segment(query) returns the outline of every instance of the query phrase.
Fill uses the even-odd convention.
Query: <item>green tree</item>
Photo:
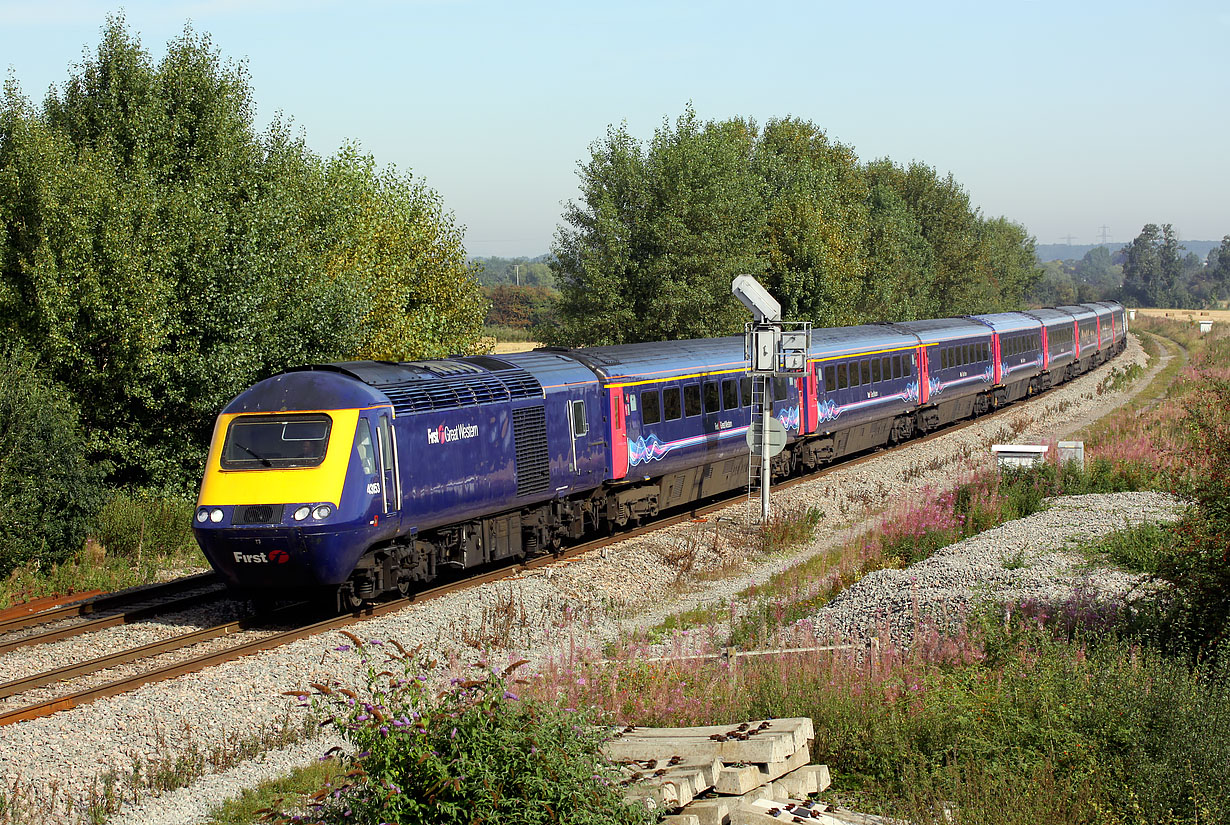
[[[889,161],[880,161],[867,166],[869,186],[868,247],[867,269],[861,307],[867,316],[887,321],[897,321],[936,317],[942,313],[929,287],[934,278],[935,252],[924,236],[920,224],[890,179],[898,172]]]
[[[623,127],[609,130],[606,139],[591,146],[592,159],[581,167],[582,200],[565,208],[566,225],[557,231],[554,268],[562,296],[562,322],[553,340],[575,344],[606,344],[730,334],[742,328],[743,311],[730,295],[730,282],[737,273],[762,274],[763,264],[757,253],[764,217],[758,181],[749,168],[755,125],[741,120],[702,124],[690,107],[674,124],[664,123],[645,152]]]
[[[86,460],[84,442],[78,423],[78,411],[62,389],[47,377],[46,371],[29,352],[8,347],[0,353],[0,369],[6,378],[0,384],[0,513],[0,576],[6,576],[18,567],[33,563],[47,565],[65,560],[81,549],[90,520],[101,504],[101,468]]]
[[[1217,291],[1216,296],[1222,300],[1230,296],[1230,235],[1224,235],[1220,245],[1216,250],[1210,252],[1210,266]]]
[[[1146,224],[1140,233],[1124,251],[1123,275],[1124,279],[1124,295],[1129,301],[1145,306],[1158,306],[1159,283],[1162,276],[1159,254],[1161,231],[1157,224]]]
[[[790,118],[769,121],[755,146],[751,170],[762,182],[765,218],[763,240],[766,287],[780,300],[785,318],[809,319],[819,326],[855,324],[864,289],[865,255],[868,215],[867,183],[851,148],[830,142],[824,132],[809,122]]]
[[[0,108],[0,328],[38,354],[53,376],[80,400],[93,452],[111,461],[114,481],[188,491],[195,485],[214,416],[228,400],[253,381],[294,364],[352,357],[418,357],[462,349],[477,336],[486,305],[461,248],[460,232],[430,189],[391,170],[377,171],[371,158],[348,146],[327,162],[311,154],[281,121],[260,137],[254,132],[248,75],[242,64],[224,63],[208,38],[186,29],[156,67],[120,17],[109,20],[96,53],[36,110],[10,81]]]
[[[609,128],[606,139],[591,146],[592,158],[581,166],[582,200],[567,207],[556,240],[554,265],[562,289],[560,343],[603,343],[726,334],[738,330],[746,315],[728,293],[735,273],[759,275],[782,303],[785,316],[826,326],[1017,308],[1038,274],[1033,242],[1023,228],[1004,219],[983,219],[957,181],[919,163],[903,168],[885,160],[862,167],[851,149],[831,140],[814,124],[792,118],[770,120],[761,133],[750,120],[701,123],[690,106],[674,124],[666,123],[646,149],[621,129]]]

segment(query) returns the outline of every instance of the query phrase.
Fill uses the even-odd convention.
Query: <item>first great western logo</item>
[[[451,428],[443,424],[434,429],[427,430],[427,444],[446,444],[477,437],[479,433],[479,426],[472,424],[463,423]]]

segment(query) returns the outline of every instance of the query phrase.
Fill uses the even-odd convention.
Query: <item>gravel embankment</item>
[[[670,612],[726,598],[845,537],[891,501],[925,489],[947,487],[987,461],[988,444],[1020,440],[1014,433],[1035,432],[1063,438],[1064,423],[1106,406],[1118,395],[1096,391],[1111,369],[1146,361],[1135,340],[1115,362],[1002,416],[903,451],[883,454],[773,495],[775,508],[819,507],[824,512],[818,541],[789,558],[755,559],[745,535],[746,507],[733,506],[702,524],[686,524],[609,548],[558,566],[442,598],[364,623],[357,631],[367,639],[396,639],[408,647],[421,644],[458,670],[479,659],[485,648],[542,662],[573,646],[596,648],[633,628],[652,626]],[[47,821],[67,821],[64,799],[88,799],[95,777],[109,770],[129,771],[135,761],[145,763],[256,736],[301,712],[280,692],[328,678],[358,683],[363,667],[351,655],[334,649],[342,639],[334,635],[306,640],[38,720],[0,728],[0,781],[7,787],[31,785],[44,803],[59,799]],[[330,745],[316,741],[268,755],[229,774],[215,776],[111,818],[116,825],[194,823],[212,806],[259,781],[313,760]],[[0,668],[16,676],[28,663],[9,664],[0,656]],[[111,635],[106,644],[119,644],[120,635]]]
[[[919,624],[955,630],[975,604],[1029,601],[1057,606],[1079,592],[1085,604],[1128,598],[1147,580],[1145,576],[1092,565],[1086,557],[1070,549],[1118,530],[1147,523],[1160,524],[1178,520],[1184,505],[1170,495],[1140,492],[1114,494],[1096,494],[1053,499],[1046,510],[984,532],[943,549],[909,568],[876,570],[840,593],[806,622],[806,629],[822,638],[837,635],[854,639],[886,634],[897,644],[909,645]]]

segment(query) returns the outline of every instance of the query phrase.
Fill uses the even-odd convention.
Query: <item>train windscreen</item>
[[[230,423],[222,451],[220,463],[223,470],[254,470],[315,467],[325,459],[332,422],[329,416],[322,414],[302,414],[298,415],[250,415],[238,416]]]

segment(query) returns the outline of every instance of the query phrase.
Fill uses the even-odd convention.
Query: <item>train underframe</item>
[[[721,460],[642,481],[610,483],[587,493],[460,523],[374,547],[364,554],[347,582],[337,590],[338,610],[356,610],[362,603],[389,593],[408,595],[450,570],[458,571],[558,552],[567,543],[636,525],[663,512],[693,504],[748,485],[748,455]],[[774,481],[802,472],[810,472],[850,455],[902,442],[960,420],[977,417],[1070,380],[1122,351],[1121,344],[1101,360],[1091,358],[981,393],[945,400],[908,413],[796,440],[770,462]]]

